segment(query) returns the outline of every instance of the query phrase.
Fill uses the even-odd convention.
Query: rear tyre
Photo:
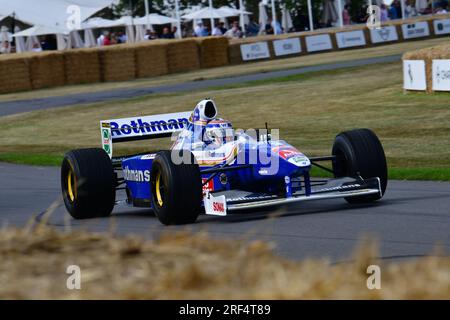
[[[179,164],[175,164],[172,160],[171,155],[172,151],[162,151],[157,154],[152,164],[151,177],[151,185],[152,205],[155,213],[161,223],[165,225],[194,223],[201,211],[202,195],[202,181],[199,167],[192,153],[186,150],[180,150],[180,156],[189,161]]]
[[[94,148],[90,149],[81,149],[68,152],[63,159],[61,170],[61,184],[64,203],[71,216],[76,219],[84,219],[98,217],[105,217],[110,215],[113,209],[115,202],[115,196],[116,178],[111,160],[107,154],[103,149]]]
[[[380,178],[381,194],[377,194],[345,198],[348,203],[362,203],[375,201],[382,198],[385,192],[387,185],[388,176],[387,165],[384,151],[381,143],[373,131],[369,129],[357,129],[349,131],[343,132],[336,136],[331,153],[337,158],[333,163],[333,170],[336,177],[353,177],[372,178],[376,177]]]

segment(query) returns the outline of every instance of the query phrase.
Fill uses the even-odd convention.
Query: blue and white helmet
[[[231,122],[224,119],[218,118],[208,122],[205,129],[204,133],[203,140],[206,144],[214,143],[214,145],[220,146],[226,143],[234,140],[234,130]]]

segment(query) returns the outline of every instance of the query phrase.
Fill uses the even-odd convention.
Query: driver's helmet
[[[221,146],[226,143],[234,140],[234,130],[230,121],[218,118],[208,122],[205,128],[203,140],[207,145],[213,144],[217,146]]]

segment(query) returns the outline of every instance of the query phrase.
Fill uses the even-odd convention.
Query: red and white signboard
[[[205,195],[204,201],[205,213],[209,215],[226,216],[227,212],[226,199],[224,195],[216,197],[215,197],[209,193],[207,193],[206,197]]]

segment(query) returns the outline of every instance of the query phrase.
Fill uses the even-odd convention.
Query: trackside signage
[[[346,48],[358,46],[365,46],[366,44],[364,34],[362,30],[356,30],[354,31],[344,32],[340,32],[336,33],[336,38],[337,44],[339,48]]]
[[[404,89],[409,90],[426,90],[426,83],[425,62],[422,60],[403,60],[403,65]]]
[[[322,51],[327,50],[331,50],[332,46],[331,39],[329,34],[323,34],[321,35],[309,36],[305,37],[307,51],[310,52]]]
[[[108,120],[101,121],[101,125],[103,128],[104,123],[108,123],[110,127],[112,141],[122,139],[128,139],[133,140],[133,138],[138,138],[144,136],[160,135],[163,134],[177,132],[185,128],[192,112],[183,112],[181,113],[176,113],[148,116],[141,116],[128,118]]]
[[[420,22],[417,22],[409,24],[403,24],[402,27],[403,38],[406,39],[411,39],[415,38],[426,37],[430,35],[428,23],[424,21]]]
[[[262,59],[270,58],[269,48],[268,47],[268,43],[266,42],[256,42],[258,43],[245,44],[241,45],[240,48],[241,52],[242,60],[246,61]]]
[[[370,32],[371,42],[374,43],[381,43],[385,42],[398,41],[398,36],[397,31],[395,26],[386,26],[384,27],[371,29]]]
[[[432,89],[435,91],[450,91],[450,59],[445,59],[441,60],[432,60]]]
[[[301,52],[301,46],[300,39],[298,38],[290,38],[292,39],[287,39],[277,40],[273,41],[274,51],[276,56],[282,56],[286,55],[297,54]]]
[[[443,19],[441,20],[435,20],[433,21],[434,27],[434,32],[436,35],[449,34],[450,32],[450,19]]]

